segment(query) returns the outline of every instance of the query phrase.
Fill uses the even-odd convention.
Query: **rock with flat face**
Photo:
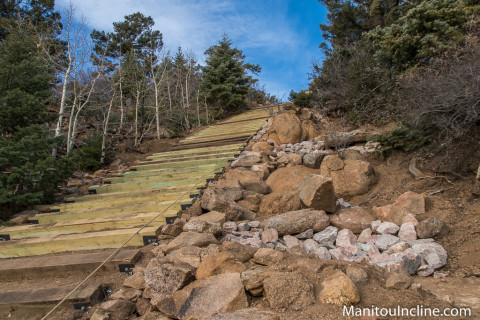
[[[316,232],[321,231],[329,225],[329,218],[324,211],[309,209],[292,211],[281,214],[268,219],[264,223],[265,228],[273,228],[277,230],[279,236],[296,234],[301,233],[309,229],[312,229]]]
[[[169,243],[166,250],[167,253],[181,248],[187,246],[204,247],[210,244],[214,244],[218,243],[216,239],[213,234],[209,233],[185,232],[183,232]]]
[[[301,202],[298,195],[298,191],[290,191],[286,192],[274,192],[263,197],[258,212],[260,215],[267,216],[275,215],[287,212],[301,209]]]
[[[330,248],[334,248],[334,244],[336,240],[338,232],[338,228],[331,226],[329,226],[322,231],[315,234],[314,233],[313,239],[317,242],[322,246]]]
[[[357,238],[350,229],[344,229],[340,231],[339,231],[337,235],[336,242],[335,242],[337,247],[349,247],[354,246],[357,241]]]
[[[294,111],[291,112],[286,112],[276,116],[273,121],[272,126],[268,129],[267,134],[268,139],[273,139],[278,145],[283,144],[293,143],[297,143],[305,139],[306,134],[303,129],[302,125],[298,117],[296,116]]]
[[[410,215],[417,216],[425,213],[425,200],[424,195],[409,191],[403,194],[392,204],[387,205],[380,207],[373,207],[374,212],[379,220],[392,222],[398,225],[401,225],[406,217]]]
[[[364,229],[368,229],[374,219],[370,213],[364,209],[359,207],[351,208],[344,208],[340,210],[336,213],[330,216],[331,224],[341,229],[350,229],[354,233],[361,233]]]
[[[244,272],[246,268],[241,262],[234,260],[234,255],[230,253],[225,251],[220,252],[206,256],[201,262],[198,267],[195,275],[196,279],[203,279],[215,275],[227,273],[239,273]]]
[[[173,293],[194,280],[194,268],[188,264],[184,263],[173,263],[166,257],[155,259],[151,259],[144,271],[145,286],[149,293],[151,299],[151,303],[155,305],[161,301],[168,298]]]
[[[377,229],[376,232],[380,234],[389,234],[394,235],[398,232],[399,228],[399,226],[391,222],[384,222],[380,224]]]
[[[263,285],[266,297],[272,309],[277,310],[283,310],[287,309],[296,311],[301,310],[315,302],[315,297],[314,288],[311,282],[301,274],[297,273],[276,273],[265,279]]]
[[[320,294],[319,298],[321,302],[338,306],[349,305],[356,304],[360,302],[360,296],[359,292],[357,288],[351,279],[341,271],[337,270],[331,275],[326,278],[325,279],[322,284],[323,288]]]
[[[338,157],[338,155],[327,155],[324,159],[320,168],[321,174],[332,178],[334,187],[335,194],[339,197],[343,197],[359,195],[367,193],[375,181],[375,173],[373,168],[368,162],[359,160],[348,160],[350,159],[343,160]]]
[[[434,243],[414,244],[412,247],[414,253],[423,259],[427,261],[428,265],[436,269],[440,268],[446,265],[448,256],[447,252],[440,244],[433,242]]]
[[[441,219],[436,217],[434,217],[421,221],[416,227],[416,231],[419,239],[434,238],[440,238],[448,234],[449,230],[445,223]]]
[[[406,222],[401,225],[400,228],[398,235],[400,239],[402,239],[404,241],[413,241],[417,239],[417,236],[415,226],[412,222]]]
[[[171,304],[173,304],[175,312],[175,316],[181,319],[209,319],[215,314],[223,312],[231,312],[248,307],[248,302],[244,287],[241,281],[239,273],[224,273],[193,282],[184,288],[174,293]]]
[[[332,179],[321,175],[312,174],[304,178],[299,185],[298,190],[299,197],[303,204],[307,207],[319,210],[323,210],[327,212],[336,212],[336,198],[333,185]]]
[[[247,180],[245,181],[240,183],[241,186],[247,191],[248,191],[260,194],[267,194],[271,193],[271,188],[264,181],[252,180]]]
[[[389,249],[392,246],[401,241],[400,238],[397,237],[392,235],[386,234],[382,234],[375,242],[375,246],[377,246],[380,250],[384,251]]]

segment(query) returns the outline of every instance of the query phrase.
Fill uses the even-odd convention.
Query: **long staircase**
[[[247,139],[258,130],[269,116],[267,109],[254,109],[204,129],[174,145],[169,151],[152,155],[137,165],[131,167],[128,173],[104,179],[103,184],[89,187],[89,195],[67,199],[64,203],[52,208],[50,213],[38,214],[29,219],[30,224],[5,228],[0,230],[0,265],[0,320],[2,314],[16,308],[33,305],[45,307],[50,306],[63,298],[70,288],[56,286],[34,290],[16,290],[5,286],[20,281],[34,281],[40,277],[62,277],[63,273],[71,272],[88,273],[129,240],[121,251],[102,268],[102,272],[109,272],[127,267],[131,268],[139,259],[141,247],[155,241],[162,226],[167,223],[171,223],[181,210],[189,206],[206,184],[220,174],[227,163],[233,159],[243,148]],[[79,307],[93,304],[102,299],[99,284],[84,288],[66,302]],[[139,228],[151,221],[149,225],[139,232]]]

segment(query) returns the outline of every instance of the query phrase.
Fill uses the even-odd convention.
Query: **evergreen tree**
[[[53,1],[32,1],[24,6],[19,6],[19,1],[16,1],[18,13],[2,17],[2,37],[0,47],[0,219],[6,219],[11,213],[36,204],[53,200],[53,196],[58,186],[70,173],[70,159],[56,160],[50,156],[51,151],[60,141],[51,137],[47,129],[52,117],[47,114],[46,109],[53,93],[54,71],[49,66],[45,55],[46,47],[52,45],[44,39],[55,39],[56,30],[50,29],[46,26],[57,25],[55,19],[59,16],[53,13]],[[27,7],[33,13],[29,16],[24,13]],[[49,7],[47,2],[52,2]]]
[[[219,118],[227,114],[237,112],[246,107],[246,97],[249,91],[250,86],[256,81],[246,72],[249,71],[257,75],[261,70],[260,66],[249,64],[244,62],[245,57],[240,49],[232,48],[232,43],[225,33],[218,44],[211,47],[204,53],[207,55],[206,61],[206,65],[203,69],[203,75],[201,85],[201,90],[208,104],[214,108],[212,113],[215,118]]]

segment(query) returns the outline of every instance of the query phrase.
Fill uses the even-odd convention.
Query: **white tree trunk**
[[[105,121],[104,122],[103,135],[102,139],[101,156],[100,162],[103,166],[105,164],[106,150],[106,144],[110,115],[113,103],[114,103],[115,93],[112,96],[108,109]]]

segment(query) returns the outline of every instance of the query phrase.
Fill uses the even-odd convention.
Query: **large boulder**
[[[289,111],[276,116],[273,121],[272,126],[268,129],[267,133],[268,139],[273,139],[279,146],[280,144],[297,143],[302,141],[306,138],[306,134],[303,129],[302,124],[300,120],[296,115],[294,111]]]
[[[322,303],[332,304],[338,306],[350,305],[360,303],[360,296],[359,292],[357,288],[351,279],[340,270],[336,270],[333,274],[324,279],[322,284],[323,288],[320,294],[319,298]]]
[[[240,167],[233,170],[229,170],[224,174],[220,177],[216,183],[217,186],[224,187],[240,187],[240,182],[253,179],[262,180],[265,176],[263,172],[258,171],[254,171],[247,168]]]
[[[298,189],[299,197],[301,201],[306,207],[329,212],[336,212],[336,197],[334,191],[334,187],[331,178],[320,175],[311,174],[304,178],[301,182]]]
[[[373,207],[373,210],[377,217],[379,219],[383,221],[389,221],[394,223],[398,225],[402,225],[404,221],[403,220],[409,215],[417,216],[425,213],[425,199],[424,195],[409,191],[399,196],[395,203],[387,205],[380,207]]]
[[[239,205],[232,200],[232,196],[229,197],[227,192],[221,189],[211,188],[206,190],[202,196],[201,203],[201,207],[206,210],[211,211],[217,211],[225,213],[225,219],[233,221],[243,219],[251,219],[255,217],[255,213]],[[236,199],[240,200],[243,196],[243,192],[240,192],[238,197]]]
[[[246,270],[246,268],[241,262],[234,260],[234,255],[228,252],[224,251],[220,251],[220,252],[209,255],[204,258],[198,267],[195,275],[197,279],[203,279],[215,275],[227,273],[240,273]]]
[[[210,244],[214,244],[218,243],[215,237],[210,233],[185,232],[184,232],[170,242],[167,246],[166,251],[167,253],[184,247],[189,246],[204,247]]]
[[[275,228],[278,232],[279,236],[298,234],[308,230],[308,229],[312,229],[316,232],[321,231],[327,227],[330,223],[329,218],[325,212],[320,210],[306,209],[303,210],[291,211],[270,218],[263,223],[266,228]]]
[[[307,168],[307,167],[300,165],[296,165],[298,166],[280,168],[271,173],[266,182],[270,187],[273,192],[285,192],[294,190],[298,190],[298,188],[302,180],[307,176],[313,174],[320,174],[320,170],[318,169]]]
[[[301,209],[301,202],[297,191],[295,189],[294,191],[282,192],[275,192],[267,195],[263,197],[258,211],[259,215],[264,216],[269,216],[283,213],[287,212]]]
[[[361,233],[365,229],[369,227],[374,219],[372,215],[367,211],[359,207],[351,208],[344,208],[340,210],[336,213],[330,216],[330,220],[331,224],[341,229],[349,229],[355,233]]]
[[[157,258],[151,259],[144,271],[144,274],[146,290],[143,297],[151,298],[152,306],[162,302],[166,299],[169,299],[171,294],[180,289],[195,279],[194,274],[194,268],[188,264],[184,263],[173,263],[167,257]]]
[[[245,180],[247,181],[239,182],[242,187],[247,191],[248,191],[260,194],[267,194],[271,193],[271,188],[264,181],[252,180]]]
[[[335,192],[338,197],[345,197],[359,195],[367,193],[370,189],[371,185],[375,182],[375,174],[373,168],[369,162],[357,160],[348,160],[350,159],[343,160],[338,157],[338,155],[329,155],[324,158],[320,168],[321,174],[332,178]]]
[[[173,293],[173,303],[175,312],[175,316],[181,319],[209,319],[215,314],[222,312],[231,312],[248,307],[247,297],[239,273],[226,273],[195,281],[181,290]]]
[[[309,280],[299,273],[276,273],[265,279],[263,283],[266,298],[269,302],[271,309],[280,310],[288,309],[296,311],[301,310],[314,303],[315,299],[314,286]]]
[[[303,130],[305,134],[305,139],[303,140],[310,140],[320,135],[320,131],[316,125],[310,120],[303,120],[301,121],[303,129]]]
[[[168,254],[168,258],[175,263],[186,263],[190,265],[196,269],[199,265],[201,261],[201,257],[200,257],[202,250],[201,248],[192,246],[185,246],[173,251]]]

